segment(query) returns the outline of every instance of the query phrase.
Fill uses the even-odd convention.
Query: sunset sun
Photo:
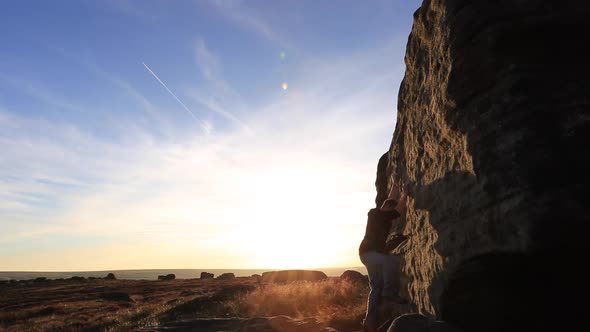
[[[338,258],[335,251],[337,248],[334,241],[324,238],[328,230],[309,229],[285,226],[285,227],[258,228],[248,235],[248,238],[256,242],[251,245],[251,254],[256,266],[277,269],[284,269],[297,268],[299,269],[329,267],[334,266]],[[322,233],[314,233],[319,230]]]

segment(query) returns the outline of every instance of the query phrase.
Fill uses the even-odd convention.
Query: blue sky
[[[153,268],[269,268],[358,266],[357,247],[363,235],[366,212],[373,204],[377,160],[388,149],[394,127],[397,93],[405,69],[403,59],[414,12],[421,1],[125,1],[8,1],[0,14],[0,129],[0,270],[39,270],[48,271]]]

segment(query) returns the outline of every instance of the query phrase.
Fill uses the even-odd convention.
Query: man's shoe
[[[366,326],[363,326],[363,330],[361,331],[366,332],[377,332],[379,331],[375,328],[370,327]]]
[[[369,325],[365,325],[365,324],[364,320],[361,324],[363,332],[378,332],[378,328],[376,326],[374,327]]]

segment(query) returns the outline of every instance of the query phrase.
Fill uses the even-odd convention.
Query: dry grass
[[[118,280],[110,281],[98,280],[49,282],[45,284],[28,284],[0,288],[0,331],[107,331],[112,332],[129,331],[139,327],[150,327],[181,319],[202,318],[238,317],[246,318],[285,315],[295,318],[313,318],[333,325],[357,325],[365,310],[368,287],[364,285],[356,285],[333,278],[319,282],[301,282],[286,284],[261,284],[254,278],[237,278],[229,281],[203,280],[142,281]]]
[[[296,318],[302,318],[313,317],[321,321],[328,321],[346,319],[356,319],[364,314],[368,292],[368,287],[364,285],[358,285],[334,278],[325,281],[315,282],[297,282],[286,284],[264,284],[252,291],[231,301],[226,304],[235,316],[248,317],[286,315]]]

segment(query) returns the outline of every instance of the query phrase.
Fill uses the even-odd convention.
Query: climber
[[[359,247],[359,254],[361,262],[365,265],[369,276],[370,290],[365,318],[362,324],[366,331],[376,331],[378,326],[378,304],[383,300],[401,304],[408,302],[399,295],[400,262],[398,257],[388,253],[386,249],[386,242],[393,220],[400,217],[404,213],[406,208],[407,190],[405,185],[400,186],[400,178],[395,178],[388,197],[379,208],[374,208],[369,211],[365,235]]]

